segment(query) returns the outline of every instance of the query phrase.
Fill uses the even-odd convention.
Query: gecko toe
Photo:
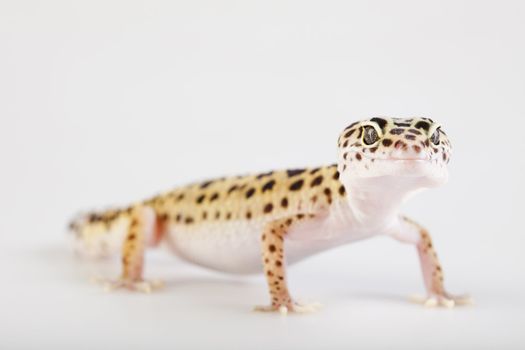
[[[412,296],[410,299],[411,301],[422,305],[428,308],[439,307],[443,307],[451,309],[457,306],[472,305],[473,303],[472,299],[468,296],[453,296],[446,293],[442,295],[433,295],[426,297],[416,296]]]
[[[309,303],[297,302],[293,302],[286,305],[278,305],[260,306],[256,306],[253,311],[264,312],[278,312],[282,315],[285,316],[290,313],[312,313],[317,311],[323,306],[319,303],[315,302]]]
[[[102,285],[104,292],[111,292],[118,289],[127,289],[127,290],[140,292],[148,294],[163,288],[164,286],[164,282],[160,280],[138,280],[122,279],[110,280],[98,278],[92,280],[97,283]]]

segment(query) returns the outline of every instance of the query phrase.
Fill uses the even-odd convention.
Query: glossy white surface
[[[318,256],[294,266],[289,271],[291,288],[299,299],[322,302],[323,308],[315,314],[283,316],[251,312],[253,306],[269,302],[263,277],[245,277],[222,275],[191,267],[161,251],[149,255],[147,272],[150,278],[165,278],[167,285],[163,291],[148,295],[123,292],[105,293],[98,285],[87,282],[91,276],[113,277],[117,273],[116,264],[84,264],[65,254],[63,245],[41,244],[21,250],[3,250],[1,258],[3,280],[0,303],[3,312],[0,318],[0,340],[3,348],[40,348],[42,344],[55,349],[86,348],[138,349],[143,348],[174,349],[245,349],[249,347],[279,349],[296,349],[401,348],[405,349],[492,348],[519,349],[524,344],[522,326],[524,322],[523,279],[516,281],[505,267],[511,259],[501,257],[492,264],[448,244],[437,236],[446,274],[447,285],[451,291],[460,293],[468,290],[475,297],[476,306],[455,309],[426,309],[407,300],[410,295],[424,292],[415,250],[386,238],[380,238],[358,243]]]

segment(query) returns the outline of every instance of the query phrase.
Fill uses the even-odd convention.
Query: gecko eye
[[[363,142],[367,145],[371,145],[377,142],[379,138],[378,134],[374,127],[370,126],[365,126],[363,132]]]
[[[434,131],[430,138],[431,142],[435,145],[438,145],[440,141],[440,135],[439,128]]]

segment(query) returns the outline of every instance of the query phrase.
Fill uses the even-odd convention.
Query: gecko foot
[[[160,280],[137,280],[125,279],[121,278],[117,280],[110,280],[97,278],[93,278],[94,282],[101,284],[106,292],[110,292],[117,289],[127,289],[132,291],[136,291],[146,293],[150,293],[157,290],[164,288],[164,282]]]
[[[262,312],[278,312],[283,315],[287,315],[290,311],[290,313],[310,313],[318,311],[322,306],[321,304],[316,302],[312,303],[294,302],[285,305],[283,304],[274,304],[267,306],[256,306],[253,311]]]
[[[435,294],[427,297],[416,296],[412,296],[410,299],[411,301],[422,305],[428,308],[436,307],[440,307],[453,308],[456,306],[470,305],[474,304],[472,298],[467,295],[459,296],[454,296],[449,294],[439,295]]]

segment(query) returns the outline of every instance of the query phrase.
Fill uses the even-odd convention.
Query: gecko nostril
[[[416,153],[420,153],[421,151],[421,147],[417,145],[413,145],[412,147],[413,149]]]
[[[394,146],[396,149],[401,148],[406,148],[406,144],[403,141],[399,140],[395,142]]]

